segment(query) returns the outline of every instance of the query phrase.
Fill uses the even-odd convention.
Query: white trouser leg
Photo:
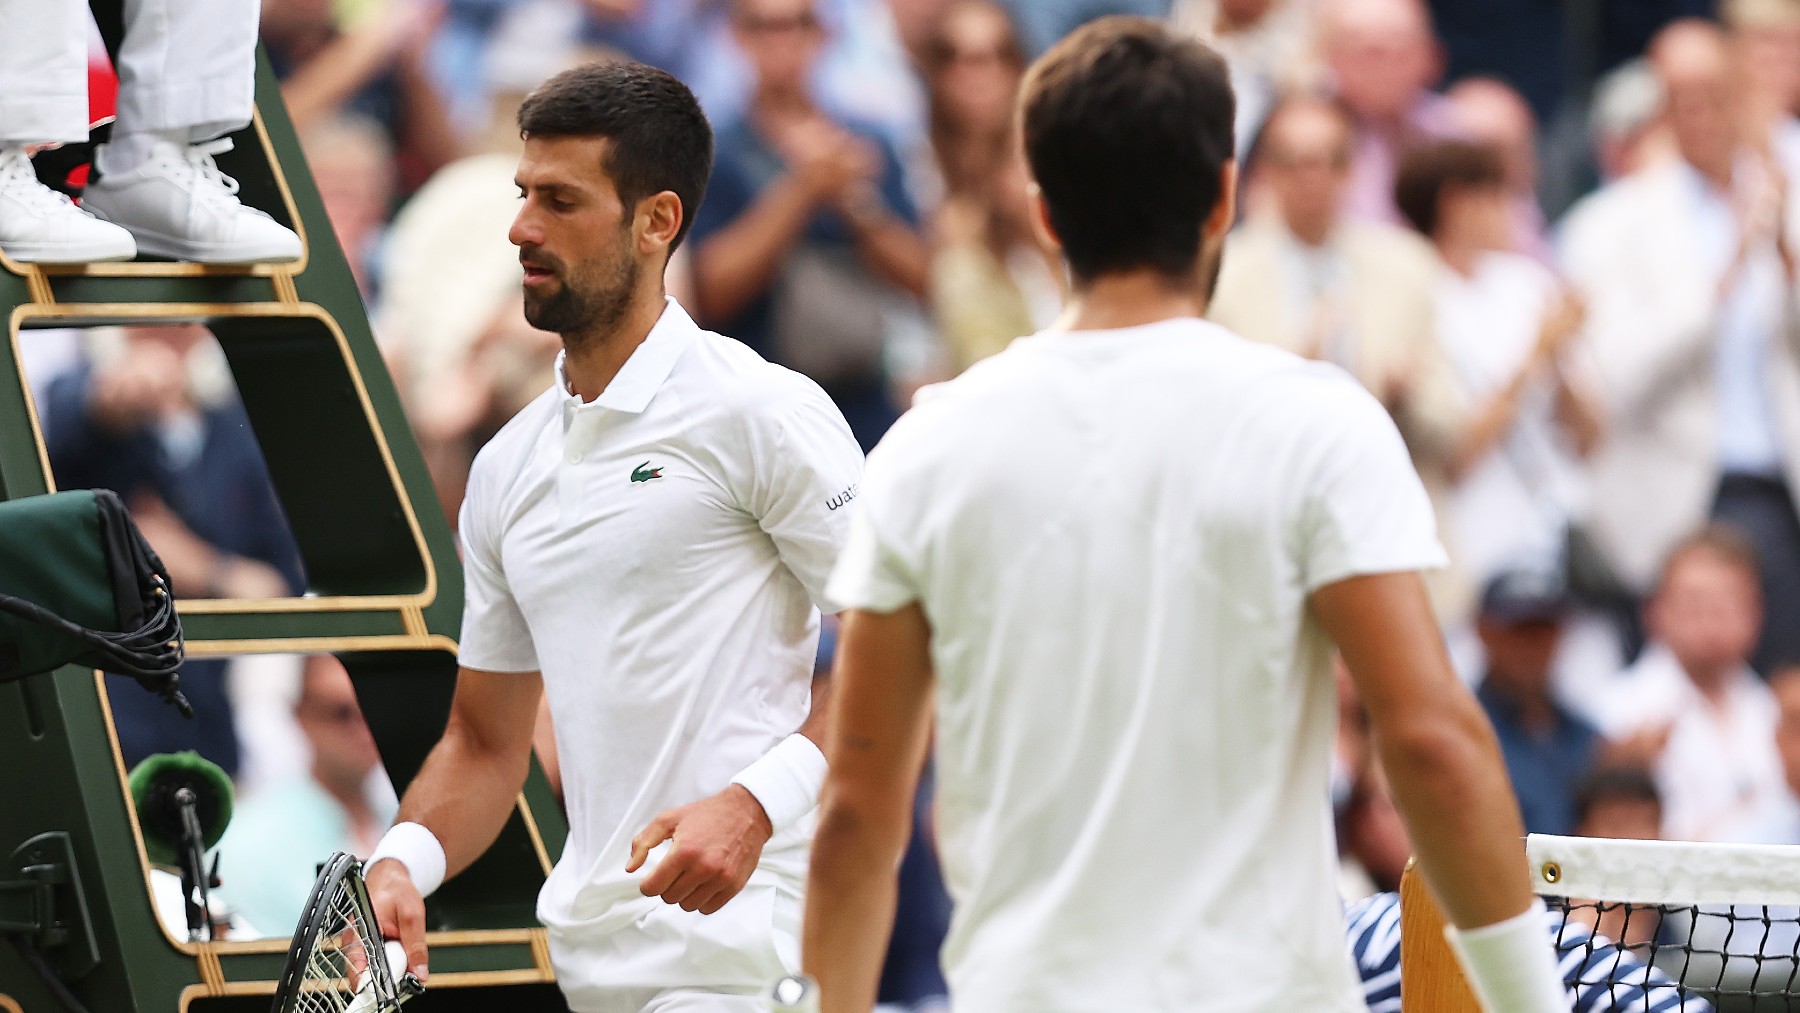
[[[87,58],[89,14],[85,0],[0,0],[0,148],[30,143],[86,141],[88,134]]]
[[[120,73],[119,116],[110,141],[96,152],[99,176],[86,190],[84,209],[99,219],[129,229],[140,252],[181,260],[214,263],[291,262],[303,253],[299,236],[264,213],[244,206],[235,195],[235,185],[219,173],[213,157],[222,148],[202,143],[251,123],[254,112],[254,61],[260,3],[256,0],[124,0],[125,34],[116,63]]]
[[[117,58],[120,86],[115,134],[161,134],[182,144],[207,140],[246,126],[253,116],[255,51],[260,8],[260,0],[125,0],[125,34]],[[42,0],[0,0],[4,3],[38,3]]]

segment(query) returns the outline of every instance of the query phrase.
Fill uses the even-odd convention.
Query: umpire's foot
[[[129,231],[99,219],[75,205],[68,197],[41,184],[23,147],[0,147],[0,247],[11,259],[23,262],[66,263],[131,260],[138,250]]]
[[[300,237],[262,211],[247,207],[237,198],[238,183],[218,169],[213,157],[231,148],[229,138],[185,146],[166,141],[157,141],[144,161],[126,173],[103,175],[88,186],[84,204],[97,217],[128,229],[143,252],[172,259],[204,263],[238,264],[293,261],[302,256]]]

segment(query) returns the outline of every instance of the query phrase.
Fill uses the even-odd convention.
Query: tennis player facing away
[[[1059,241],[1075,286],[1069,309],[1053,330],[1020,341],[924,398],[874,450],[831,594],[848,608],[834,680],[829,764],[808,886],[803,954],[828,1013],[868,1011],[894,906],[894,877],[936,701],[939,848],[956,911],[943,955],[955,1008],[989,1013],[1363,1010],[1345,948],[1328,809],[1328,763],[1335,699],[1328,656],[1337,643],[1367,703],[1391,784],[1478,991],[1495,1012],[1567,1010],[1538,902],[1528,887],[1521,823],[1493,734],[1476,702],[1452,674],[1417,570],[1443,563],[1428,501],[1394,426],[1374,399],[1339,369],[1251,343],[1202,320],[1234,207],[1233,100],[1224,63],[1208,49],[1144,20],[1111,18],[1078,29],[1031,68],[1021,96],[1022,133],[1045,227]]]
[[[712,133],[692,93],[670,75],[638,64],[617,61],[578,68],[554,77],[525,100],[518,117],[525,142],[516,177],[522,200],[509,237],[520,250],[527,321],[564,339],[554,385],[505,426],[476,458],[460,516],[466,596],[458,681],[446,732],[405,794],[397,823],[370,858],[367,880],[385,934],[402,939],[415,974],[426,964],[421,895],[477,859],[503,827],[526,776],[540,691],[553,710],[571,835],[538,900],[559,985],[577,1013],[754,1013],[766,982],[797,966],[800,892],[823,764],[809,693],[823,587],[848,532],[847,512],[863,457],[840,413],[814,382],[764,361],[740,342],[700,330],[663,290],[664,267],[700,202],[711,164]]]

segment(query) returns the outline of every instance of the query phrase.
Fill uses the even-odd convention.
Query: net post
[[[1445,935],[1445,918],[1432,897],[1414,860],[1409,860],[1401,880],[1401,987],[1402,1009],[1408,1013],[1481,1013],[1481,1008],[1463,974],[1460,964]]]

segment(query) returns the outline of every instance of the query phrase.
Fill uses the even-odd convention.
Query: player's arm
[[[824,1013],[867,1010],[875,1004],[878,981],[895,912],[898,866],[910,836],[913,801],[928,744],[933,676],[929,654],[930,630],[923,611],[915,602],[890,613],[857,610],[846,613],[838,647],[831,729],[826,750],[829,762],[809,874],[803,941],[804,968],[819,982]]]
[[[1422,580],[1413,571],[1352,577],[1318,587],[1310,598],[1313,613],[1338,646],[1369,712],[1376,747],[1426,879],[1458,931],[1455,940],[1473,984],[1494,1013],[1567,1009],[1552,952],[1544,938],[1538,904],[1529,886],[1522,823],[1496,738],[1480,706],[1452,671]]]
[[[423,980],[427,972],[422,885],[428,887],[467,868],[494,842],[507,821],[528,773],[538,704],[542,689],[540,673],[493,673],[461,668],[446,729],[402,799],[396,827],[377,849],[365,876],[384,936],[400,940],[406,949],[409,969]]]

